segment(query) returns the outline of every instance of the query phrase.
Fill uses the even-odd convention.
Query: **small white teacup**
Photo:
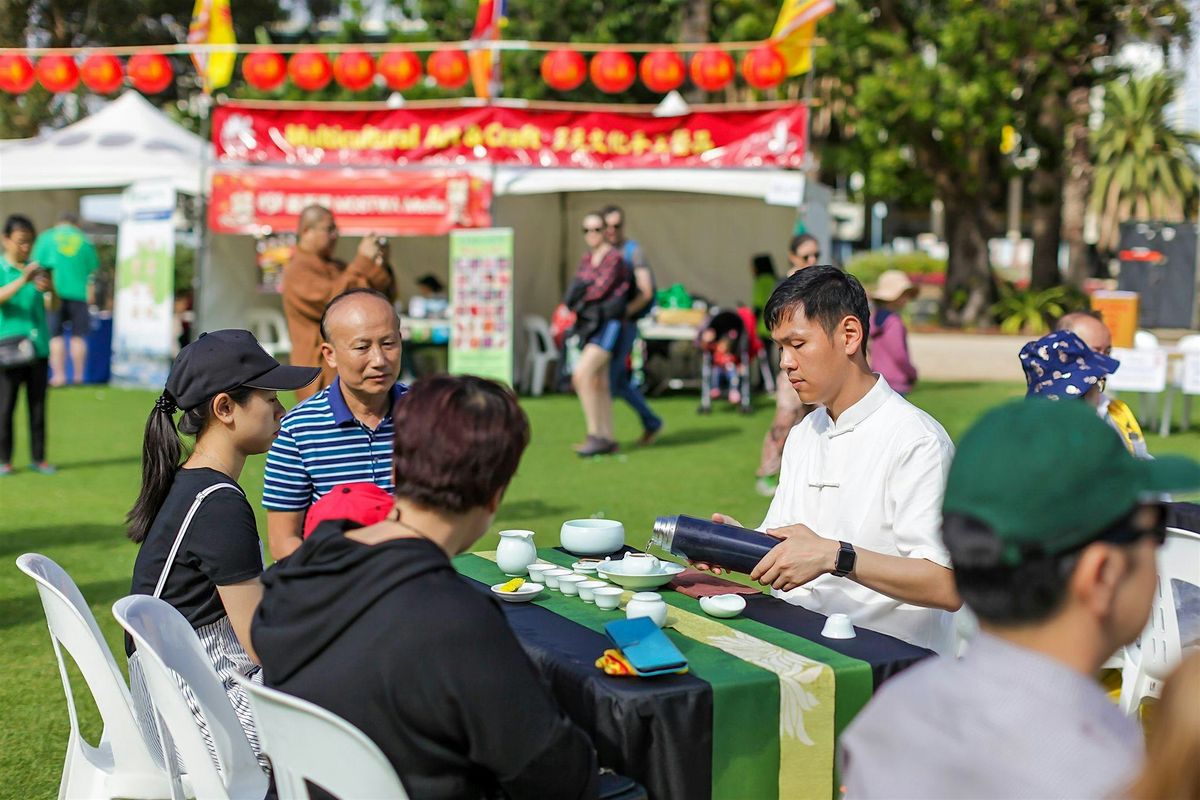
[[[622,568],[625,573],[632,575],[648,575],[658,572],[660,568],[660,562],[656,557],[650,554],[627,552],[622,559]]]
[[[587,580],[587,576],[571,573],[573,574],[563,575],[559,577],[559,590],[563,595],[572,596],[578,596],[579,592],[579,585]]]
[[[557,568],[555,564],[535,563],[528,566],[528,570],[529,580],[535,583],[541,584],[545,584],[544,573]]]
[[[846,639],[855,638],[856,634],[852,623],[848,615],[841,613],[836,613],[829,615],[822,631],[822,636],[833,639]]]
[[[571,570],[559,567],[555,567],[542,573],[543,578],[546,586],[552,589],[559,589],[560,584],[559,581],[564,576],[573,574]]]
[[[578,593],[580,598],[586,603],[594,603],[594,590],[608,586],[606,582],[598,580],[590,579],[578,584]]]
[[[598,608],[605,610],[613,610],[618,608],[623,591],[620,587],[610,586],[604,586],[593,590],[593,596],[595,604]]]

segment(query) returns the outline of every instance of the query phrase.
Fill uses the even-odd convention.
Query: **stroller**
[[[712,412],[712,400],[721,395],[723,388],[727,389],[729,401],[743,414],[751,414],[751,371],[755,360],[763,355],[764,347],[757,335],[753,310],[740,305],[736,311],[714,309],[702,327],[696,343],[702,353],[701,374],[701,402],[697,413],[708,414]]]

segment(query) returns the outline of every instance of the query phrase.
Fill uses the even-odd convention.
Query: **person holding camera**
[[[322,366],[320,379],[297,393],[297,400],[304,400],[332,383],[337,373],[325,364],[321,354],[320,319],[328,303],[347,289],[372,288],[395,300],[395,280],[388,258],[387,240],[370,233],[362,239],[353,260],[348,264],[332,257],[338,238],[338,229],[331,211],[323,206],[311,205],[302,211],[299,219],[297,245],[283,275],[282,301],[292,344],[290,364],[300,366]]]
[[[29,416],[32,469],[40,474],[53,474],[56,469],[45,460],[45,422],[50,339],[45,312],[45,296],[55,291],[48,271],[29,259],[36,233],[32,222],[23,215],[10,215],[5,222],[3,230],[3,253],[0,257],[0,477],[12,474],[13,422],[19,388],[25,384]]]

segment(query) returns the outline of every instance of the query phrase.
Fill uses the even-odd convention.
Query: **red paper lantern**
[[[746,82],[756,89],[764,89],[771,88],[777,85],[784,79],[786,71],[786,64],[785,60],[775,47],[769,44],[764,44],[749,51],[742,60],[741,71]]]
[[[328,85],[333,75],[332,67],[328,58],[323,52],[309,50],[296,53],[290,59],[288,63],[288,75],[296,86],[307,91],[318,91]]]
[[[589,74],[594,85],[605,93],[614,94],[627,90],[633,83],[636,77],[637,71],[633,58],[627,53],[620,51],[604,51],[595,55],[591,60],[589,67]]]
[[[0,89],[13,94],[21,94],[29,90],[35,82],[36,78],[34,67],[28,58],[22,54],[0,55]]]
[[[280,86],[286,78],[287,72],[287,62],[282,55],[272,52],[259,51],[248,54],[243,60],[241,67],[243,76],[249,85],[261,91],[270,91]]]
[[[735,66],[733,59],[728,53],[718,47],[706,47],[697,51],[692,57],[689,68],[692,83],[701,89],[710,92],[718,91],[726,86],[733,78]]]
[[[377,65],[377,71],[384,77],[389,88],[396,91],[404,91],[415,85],[422,75],[422,66],[419,57],[411,51],[405,50],[394,50],[383,54],[379,59]]]
[[[652,91],[658,93],[667,93],[679,87],[683,82],[685,75],[685,67],[682,59],[675,51],[662,49],[649,52],[641,60],[639,67],[639,74],[643,84]]]
[[[162,92],[172,84],[174,76],[171,62],[165,55],[158,53],[140,53],[130,58],[127,67],[127,72],[134,87],[146,94],[154,94]]]
[[[561,91],[570,91],[580,86],[587,76],[587,65],[583,56],[577,51],[566,49],[558,49],[546,53],[542,60],[540,70],[542,78],[551,88]]]
[[[49,91],[53,93],[71,92],[77,85],[79,81],[79,71],[73,57],[64,55],[48,55],[39,59],[36,65],[36,71],[39,82]]]
[[[335,60],[333,66],[334,77],[341,86],[352,91],[361,91],[371,86],[375,73],[375,66],[374,59],[364,51],[351,50],[340,53]]]
[[[431,54],[427,61],[427,71],[441,87],[449,89],[458,89],[465,85],[469,79],[469,65],[467,56],[464,52],[457,50],[439,50]]]
[[[120,60],[114,56],[107,54],[94,54],[85,59],[80,69],[80,77],[87,88],[96,94],[109,94],[117,90],[123,82],[124,73]]]

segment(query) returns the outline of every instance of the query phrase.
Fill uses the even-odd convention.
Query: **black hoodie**
[[[493,796],[500,791],[510,797],[564,798],[595,797],[597,760],[590,740],[559,708],[516,639],[495,599],[469,586],[438,547],[424,539],[399,539],[368,546],[343,537],[344,530],[358,526],[340,519],[322,523],[293,555],[263,573],[264,597],[253,619],[252,643],[263,664],[266,684],[310,701],[346,719],[375,741],[396,769],[410,796],[424,800]]]

